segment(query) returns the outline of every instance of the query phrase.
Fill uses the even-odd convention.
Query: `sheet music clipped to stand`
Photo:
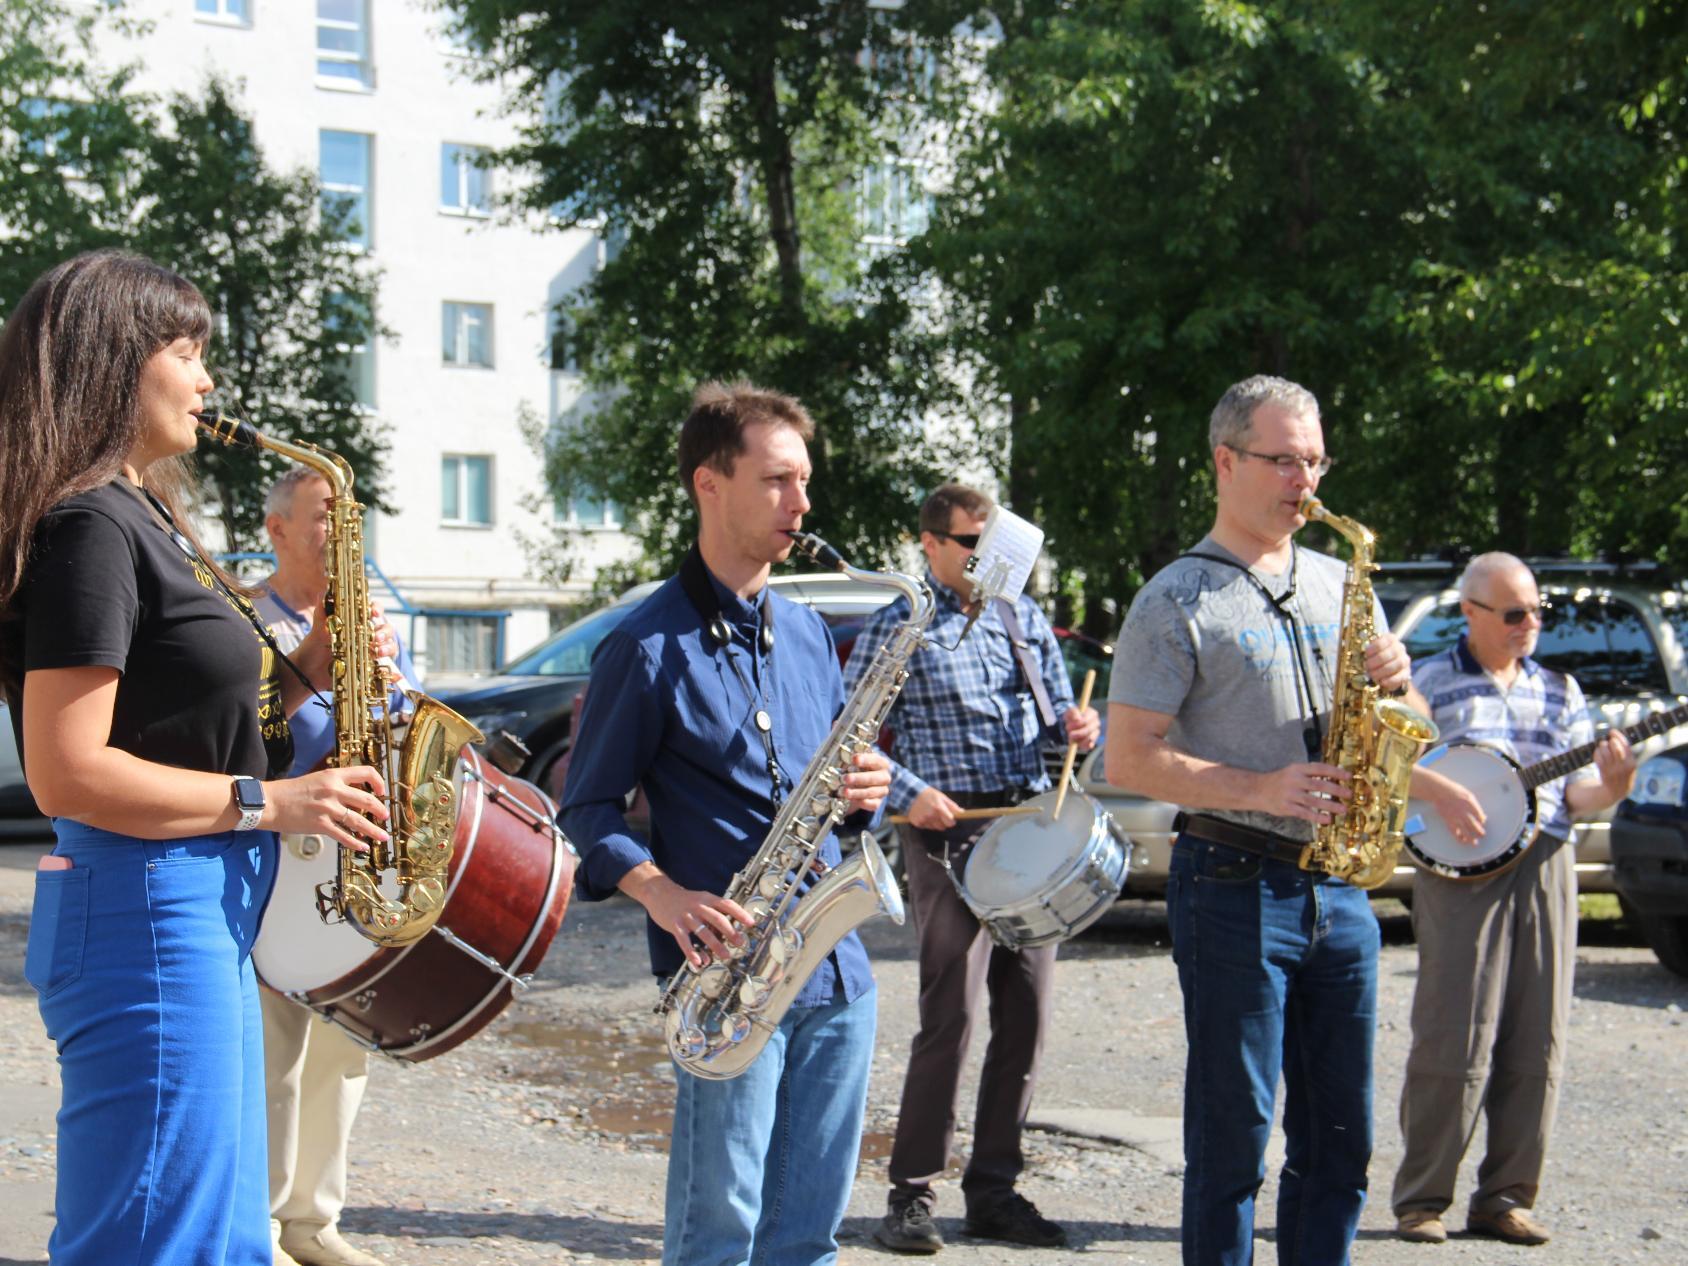
[[[978,545],[966,565],[966,572],[974,588],[974,600],[984,605],[996,598],[1012,603],[1024,590],[1041,551],[1045,533],[1042,529],[998,505],[989,511]]]

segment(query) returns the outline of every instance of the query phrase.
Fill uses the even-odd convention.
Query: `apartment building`
[[[576,402],[583,387],[566,365],[552,366],[552,305],[598,269],[604,244],[592,231],[510,223],[492,212],[502,173],[475,166],[474,158],[512,140],[513,124],[499,115],[496,88],[474,81],[472,57],[446,35],[444,16],[419,0],[129,0],[125,11],[151,25],[137,38],[106,37],[105,57],[138,63],[146,91],[183,91],[213,72],[237,83],[270,166],[317,170],[327,195],[351,202],[361,227],[353,248],[367,251],[382,272],[378,317],[394,336],[356,351],[365,406],[390,427],[390,513],[368,516],[369,554],[412,611],[396,621],[429,671],[484,669],[546,636],[558,614],[582,598],[597,567],[630,551],[614,506],[587,499],[557,506],[544,489],[539,461],[518,427],[522,412],[554,420]],[[536,582],[523,541],[548,539],[557,523],[575,527],[575,570],[561,588]]]

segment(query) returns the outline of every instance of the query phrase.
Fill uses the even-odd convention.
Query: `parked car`
[[[1688,690],[1684,645],[1688,642],[1688,596],[1651,564],[1614,565],[1531,559],[1546,604],[1537,658],[1547,666],[1574,674],[1584,688],[1596,723],[1620,727],[1634,724],[1649,713],[1672,708]],[[1379,582],[1380,597],[1387,591],[1386,608],[1393,608],[1392,627],[1417,660],[1452,646],[1465,626],[1454,584],[1462,565],[1452,562],[1426,561],[1407,564],[1386,564]],[[1080,766],[1079,785],[1102,802],[1138,848],[1137,862],[1128,879],[1126,895],[1163,896],[1170,859],[1174,805],[1122,792],[1103,780],[1103,743]],[[1615,892],[1609,835],[1611,810],[1573,828],[1579,886],[1586,892]],[[1409,895],[1416,868],[1404,851],[1393,877],[1376,891],[1381,895]],[[1644,755],[1672,742],[1669,734],[1650,741],[1642,749]],[[1688,729],[1677,729],[1676,742],[1688,737]],[[1115,671],[1130,671],[1130,665],[1115,665]]]
[[[47,839],[53,835],[51,825],[38,809],[24,777],[13,732],[11,715],[5,702],[0,699],[0,842]]]
[[[1677,746],[1643,761],[1631,796],[1619,805],[1610,825],[1610,842],[1615,884],[1629,918],[1636,925],[1661,963],[1674,973],[1688,978],[1688,746]]]
[[[591,658],[597,646],[658,583],[649,582],[629,590],[609,606],[581,618],[487,677],[473,678],[430,677],[428,691],[467,717],[492,739],[503,730],[520,740],[530,753],[516,772],[543,787],[559,785],[561,763],[572,741],[576,699],[589,677]],[[843,657],[868,617],[897,596],[893,590],[860,582],[837,573],[778,575],[769,581],[782,596],[816,609],[831,628]]]

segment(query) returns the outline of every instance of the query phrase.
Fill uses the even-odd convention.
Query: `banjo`
[[[1483,836],[1471,845],[1455,840],[1438,813],[1426,801],[1410,799],[1405,847],[1423,869],[1451,879],[1475,879],[1500,873],[1518,861],[1537,833],[1535,788],[1592,763],[1599,739],[1524,767],[1500,750],[1476,744],[1454,743],[1427,753],[1421,764],[1435,766],[1437,772],[1462,786],[1477,798],[1486,817]],[[1653,715],[1620,731],[1632,745],[1667,731],[1688,720],[1688,703]]]

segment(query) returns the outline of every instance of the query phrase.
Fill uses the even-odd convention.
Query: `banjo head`
[[[1501,751],[1473,744],[1450,744],[1432,766],[1436,772],[1462,785],[1477,798],[1485,814],[1485,828],[1482,837],[1472,845],[1455,840],[1436,810],[1427,802],[1416,799],[1409,801],[1409,824],[1416,815],[1418,828],[1408,834],[1405,847],[1422,868],[1447,878],[1470,879],[1492,874],[1513,863],[1535,835],[1535,796],[1519,776],[1517,763]]]

